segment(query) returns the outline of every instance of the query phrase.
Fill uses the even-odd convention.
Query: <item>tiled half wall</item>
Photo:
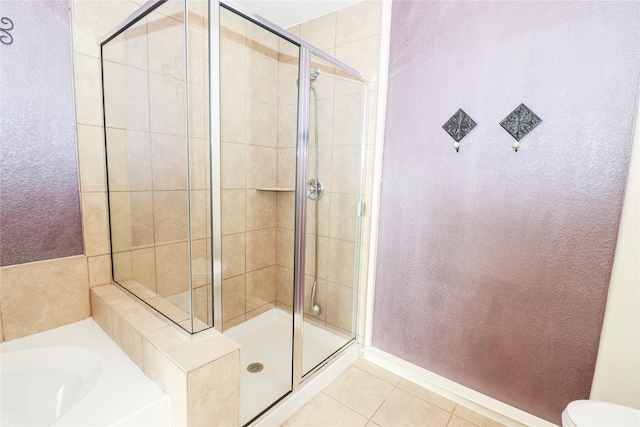
[[[104,285],[91,289],[92,317],[136,364],[148,376],[170,397],[171,409],[171,425],[176,426],[234,426],[239,424],[239,358],[240,346],[215,330],[208,330],[189,338],[153,314],[114,285]]]

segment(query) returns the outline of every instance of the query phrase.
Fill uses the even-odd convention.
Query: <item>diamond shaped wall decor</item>
[[[460,146],[459,141],[465,137],[477,124],[472,118],[461,109],[460,109],[441,127],[455,140],[454,147],[458,152]]]
[[[520,140],[534,129],[542,120],[531,110],[523,104],[520,104],[517,108],[510,113],[500,124],[516,141],[512,145],[513,149],[517,152]]]

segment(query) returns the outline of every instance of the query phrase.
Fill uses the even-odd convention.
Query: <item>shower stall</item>
[[[123,289],[191,335],[214,327],[242,345],[240,424],[248,424],[301,385],[346,348],[355,345],[367,139],[368,82],[362,74],[287,31],[229,2],[150,0],[101,41],[105,133],[113,279]]]

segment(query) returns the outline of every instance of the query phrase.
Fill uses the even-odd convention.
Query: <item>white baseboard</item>
[[[390,354],[378,349],[371,347],[363,350],[363,358],[425,388],[441,395],[457,403],[508,426],[519,427],[529,426],[542,427],[553,427],[557,425],[478,392],[413,364]]]
[[[358,359],[360,354],[360,347],[354,343],[349,349],[339,355],[326,366],[316,373],[308,380],[304,381],[299,388],[284,399],[260,418],[251,425],[257,427],[276,427],[280,426],[292,416]]]

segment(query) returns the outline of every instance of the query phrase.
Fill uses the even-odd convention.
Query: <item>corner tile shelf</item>
[[[294,192],[296,188],[282,187],[256,187],[257,192],[258,191],[263,191],[282,192]]]

